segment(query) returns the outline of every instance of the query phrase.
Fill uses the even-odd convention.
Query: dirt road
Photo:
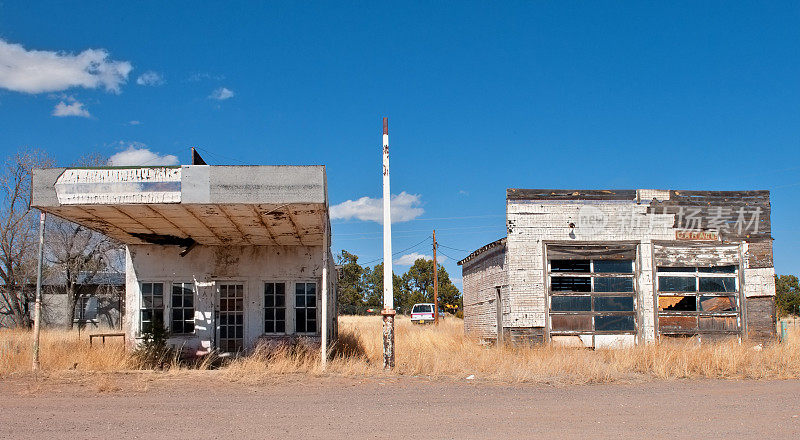
[[[681,381],[554,387],[535,385],[501,385],[467,381],[437,381],[409,378],[378,380],[291,377],[256,385],[235,384],[210,374],[192,374],[188,376],[172,375],[155,379],[141,375],[115,375],[81,379],[36,381],[29,377],[0,379],[0,437],[17,439],[40,438],[302,438],[538,438],[546,436],[556,438],[800,438],[800,381]]]

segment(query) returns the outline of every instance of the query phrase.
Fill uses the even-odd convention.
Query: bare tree
[[[43,151],[32,149],[22,149],[15,154],[6,158],[0,170],[0,283],[0,318],[7,322],[9,320],[15,325],[29,326],[31,321],[27,303],[33,298],[33,289],[28,288],[35,279],[37,228],[36,218],[30,207],[32,169],[36,167],[48,167],[53,165],[52,159]]]
[[[100,272],[120,272],[125,269],[121,264],[123,251],[120,243],[102,234],[63,219],[55,217],[48,220],[45,240],[47,259],[54,278],[64,286],[68,301],[67,320],[69,328],[73,328],[73,319],[77,302],[82,293],[82,289],[85,284],[99,284],[95,278]],[[90,167],[107,165],[107,158],[99,154],[88,154],[77,161],[73,166]]]
[[[58,218],[49,219],[46,231],[47,259],[56,278],[65,288],[68,304],[67,308],[69,328],[72,328],[76,305],[81,294],[83,285],[88,284],[98,284],[94,279],[100,272],[119,271],[119,255],[121,251],[121,245],[117,242],[102,234],[65,220]]]

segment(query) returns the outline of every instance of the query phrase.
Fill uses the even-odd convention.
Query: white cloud
[[[379,223],[383,223],[383,199],[375,198],[363,197],[356,200],[349,200],[330,207],[331,219],[356,219],[364,221],[374,221]],[[419,206],[421,204],[420,195],[416,194],[409,194],[404,191],[399,194],[391,196],[391,215],[392,223],[404,222],[412,220],[420,216],[424,213],[424,209]]]
[[[61,91],[74,87],[94,88],[103,87],[110,92],[119,93],[121,85],[125,83],[133,67],[130,62],[110,60],[108,51],[101,49],[88,49],[76,55],[70,53],[50,51],[27,50],[19,44],[12,44],[0,39],[0,87],[13,91],[33,94],[47,92]]]
[[[226,100],[234,96],[234,92],[224,86],[213,91],[209,97],[209,98],[217,100]]]
[[[141,123],[141,122],[137,120],[132,120],[128,122],[128,125],[134,126],[142,124]]]
[[[137,78],[136,83],[143,86],[158,86],[162,85],[166,82],[163,77],[160,73],[153,71],[146,71]]]
[[[419,259],[432,260],[432,256],[415,252],[407,254],[395,259],[393,263],[399,266],[411,266]],[[437,263],[442,263],[447,260],[447,257],[441,255],[437,255]]]
[[[78,101],[73,100],[71,104],[67,104],[63,101],[60,101],[54,108],[52,115],[58,117],[66,117],[71,116],[84,117],[88,118],[92,115],[84,108],[84,104]]]
[[[162,155],[156,152],[151,151],[146,145],[138,142],[131,142],[126,149],[111,156],[108,162],[109,166],[157,166],[161,165],[165,166],[178,165],[179,163],[178,158],[174,155]]]

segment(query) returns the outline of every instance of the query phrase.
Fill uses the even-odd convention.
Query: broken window
[[[172,334],[189,334],[194,333],[194,283],[182,283],[178,282],[172,284],[171,323],[170,328]]]
[[[152,333],[154,328],[159,326],[163,328],[164,322],[164,297],[163,299],[164,283],[143,282],[140,286],[140,332],[143,334]]]
[[[685,267],[661,266],[657,267],[658,305],[658,317],[659,333],[669,335],[688,335],[708,333],[739,333],[740,325],[738,290],[737,268],[734,264],[710,267]]]
[[[633,333],[636,329],[635,310],[636,306],[633,261],[627,252],[621,260],[620,255],[607,253],[604,249],[603,259],[555,259],[549,261],[549,308],[551,334],[578,334],[604,333],[608,334]],[[572,253],[577,254],[585,250],[579,249],[560,249],[562,254]],[[599,252],[595,249],[588,249],[594,255]]]
[[[286,317],[285,294],[285,283],[280,283],[270,282],[265,284],[264,302],[265,316],[264,333],[286,333]]]
[[[317,333],[316,294],[316,283],[296,283],[295,296],[295,331],[298,333]]]

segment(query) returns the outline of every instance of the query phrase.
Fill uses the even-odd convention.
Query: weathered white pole
[[[329,254],[328,245],[328,216],[326,212],[323,220],[324,224],[323,229],[323,255],[322,280],[321,293],[322,297],[321,342],[321,369],[325,370],[327,363],[328,331],[328,267],[329,263],[328,252]]]
[[[35,296],[34,314],[33,343],[33,350],[32,369],[35,371],[39,369],[39,347],[41,320],[41,304],[42,296],[41,292],[42,280],[43,250],[45,221],[46,215],[44,212],[40,212],[39,237],[38,267],[37,270],[37,280]]]
[[[389,161],[388,128],[388,118],[383,118],[383,145],[382,149],[383,159],[383,244],[384,251],[383,264],[383,275],[384,307],[382,311],[383,323],[383,337],[384,355],[383,365],[384,369],[393,369],[395,364],[394,347],[394,325],[395,311],[393,307],[393,283],[392,260],[391,233],[390,184]]]

